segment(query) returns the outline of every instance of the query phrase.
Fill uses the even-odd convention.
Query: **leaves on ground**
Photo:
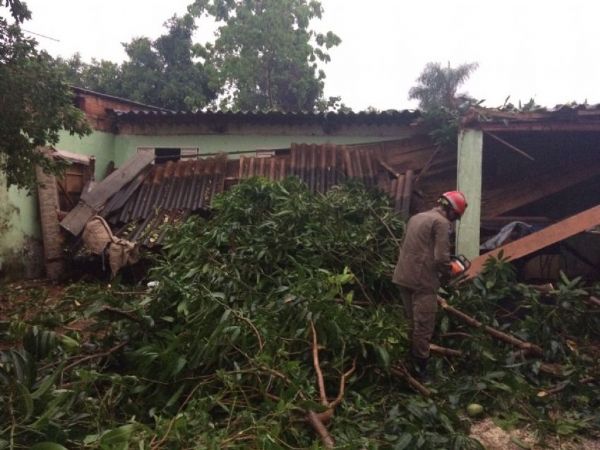
[[[517,282],[512,268],[502,260],[492,261],[480,278],[445,293],[450,303],[484,323],[544,347],[543,358],[531,358],[440,311],[435,343],[463,351],[462,357],[433,359],[434,378],[432,398],[425,399],[387,371],[393,362],[404,358],[408,347],[406,326],[395,286],[390,281],[404,227],[384,196],[351,183],[323,195],[312,195],[297,179],[277,183],[253,178],[219,197],[210,219],[194,218],[169,231],[162,254],[156,257],[149,278],[159,283],[152,288],[74,284],[53,300],[51,308],[35,308],[45,304],[48,293],[35,288],[28,303],[23,291],[4,290],[3,299],[19,298],[26,307],[4,312],[12,320],[0,330],[6,349],[0,352],[0,444],[25,449],[45,441],[50,447],[115,449],[126,448],[319,448],[319,438],[306,420],[306,412],[324,413],[313,362],[311,324],[315,325],[319,357],[328,403],[338,396],[342,375],[356,363],[356,370],[346,379],[342,402],[336,407],[327,429],[339,448],[482,448],[469,434],[468,404],[477,403],[505,430],[525,425],[537,431],[537,440],[559,435],[565,438],[598,433],[598,310],[584,301],[599,289],[565,278],[547,293]]]

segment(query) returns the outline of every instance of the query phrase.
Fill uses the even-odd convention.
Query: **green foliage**
[[[208,15],[220,24],[215,43],[210,48],[210,61],[216,67],[219,84],[223,89],[221,107],[250,110],[312,111],[322,98],[325,75],[319,68],[319,63],[327,63],[331,58],[326,51],[342,42],[332,31],[322,34],[311,30],[311,20],[322,18],[322,7],[319,1],[295,0],[197,0],[190,7],[190,12],[196,16]]]
[[[519,99],[517,106],[508,101],[510,100],[510,96],[505,99],[504,104],[498,109],[502,111],[519,113],[524,112],[546,112],[548,109],[539,105],[535,102],[534,98],[530,98],[526,103],[522,103]],[[573,107],[577,106],[577,103],[572,103],[569,105]],[[485,119],[485,117],[482,118]]]
[[[134,38],[130,43],[123,44],[129,59],[120,65],[104,60],[94,60],[89,64],[82,62],[78,54],[67,60],[60,59],[56,62],[70,82],[75,85],[174,110],[194,110],[205,106],[217,95],[210,79],[212,71],[211,65],[205,62],[206,50],[200,45],[192,43],[192,35],[197,28],[191,15],[181,17],[173,17],[166,22],[167,32],[153,41],[145,37]]]
[[[311,22],[321,18],[322,8],[319,1],[294,0],[242,1],[202,0],[189,5],[190,13],[180,17],[173,16],[166,24],[168,31],[155,40],[139,37],[124,45],[129,60],[119,65],[105,60],[84,63],[78,54],[67,60],[58,59],[57,64],[71,84],[175,110],[196,110],[212,104],[222,108],[254,110],[310,111],[317,110],[348,110],[339,97],[323,98],[325,74],[319,66],[331,60],[327,50],[339,44],[340,40],[333,32],[318,33],[311,29]],[[192,36],[197,27],[195,19],[208,16],[220,25],[214,43],[203,45],[192,42]]]
[[[423,123],[437,146],[443,148],[455,148],[461,114],[473,105],[478,104],[478,101],[464,93],[457,93],[460,87],[478,67],[477,63],[462,64],[455,68],[451,67],[449,63],[445,68],[439,63],[430,62],[425,67],[421,74],[417,79],[418,84],[409,90],[409,98],[419,100],[419,107],[423,112]]]
[[[63,168],[44,156],[37,148],[57,144],[60,130],[65,130],[73,134],[83,135],[90,132],[82,113],[72,105],[72,94],[64,82],[60,71],[56,70],[51,57],[47,53],[36,49],[37,42],[23,35],[20,26],[22,22],[29,19],[31,15],[25,4],[19,0],[0,1],[3,14],[8,7],[13,20],[0,15],[0,170],[6,174],[8,184],[29,188],[35,186],[35,167],[39,165],[46,171],[57,173]]]
[[[458,89],[469,77],[473,71],[477,69],[478,65],[477,63],[462,64],[455,68],[451,67],[449,63],[445,68],[439,63],[435,63],[429,62],[417,79],[418,84],[409,90],[409,98],[418,100],[420,109],[427,112],[433,110],[441,108],[445,108],[449,110],[457,110],[465,101],[473,103],[473,99],[466,94],[458,94]]]
[[[341,375],[356,363],[356,371],[346,380],[345,393],[328,428],[340,448],[482,449],[469,435],[468,405],[478,403],[503,428],[529,426],[541,437],[559,435],[563,440],[600,431],[597,346],[600,315],[584,301],[599,289],[565,277],[547,294],[517,282],[513,268],[504,260],[491,260],[480,277],[446,293],[450,303],[486,324],[542,346],[543,358],[530,357],[441,311],[434,342],[463,351],[461,358],[432,358],[435,380],[432,397],[425,400],[387,372],[391,363],[404,357],[407,347],[406,326],[391,275],[403,226],[383,195],[350,183],[323,195],[310,193],[296,178],[277,183],[253,178],[220,196],[210,219],[194,218],[169,230],[163,254],[157,257],[151,276],[159,285],[152,289],[75,285],[66,290],[51,310],[42,307],[47,292],[33,290],[30,301],[42,310],[37,315],[0,328],[0,338],[11,345],[0,353],[0,444],[20,448],[111,448],[319,448],[316,434],[305,421],[306,410],[322,411],[313,363],[311,323],[316,329],[320,363],[329,399],[338,395]],[[92,323],[86,331],[77,331],[77,321]],[[546,366],[557,367],[552,376]]]
[[[574,435],[583,432],[598,432],[600,422],[597,384],[588,384],[586,380],[597,378],[600,368],[592,356],[600,339],[600,316],[585,304],[590,294],[579,279],[569,280],[563,276],[556,290],[544,295],[532,287],[516,282],[514,268],[503,259],[488,261],[484,273],[452,295],[451,303],[486,324],[523,339],[540,345],[544,351],[542,361],[528,357],[490,337],[482,331],[466,327],[451,316],[442,315],[440,319],[440,332],[457,331],[467,332],[473,336],[468,339],[450,336],[441,340],[442,345],[461,349],[465,354],[459,365],[452,367],[456,372],[445,378],[444,390],[450,403],[466,401],[479,403],[494,411],[498,423],[511,427],[518,423],[534,422],[542,438],[548,434]],[[548,373],[548,367],[555,368],[555,375]]]

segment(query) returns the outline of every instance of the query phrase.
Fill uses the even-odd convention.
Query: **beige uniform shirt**
[[[450,244],[449,237],[451,222],[436,208],[425,212],[417,214],[410,218],[393,276],[393,282],[417,291],[427,293],[436,293],[440,285],[439,275],[449,272],[450,254]]]

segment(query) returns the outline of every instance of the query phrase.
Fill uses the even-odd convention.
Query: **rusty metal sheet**
[[[150,171],[146,172],[143,178],[139,178],[116,194],[117,199],[110,201],[105,215],[109,217],[112,224],[134,222],[138,225],[128,231],[130,238],[146,238],[148,230],[156,228],[168,216],[172,216],[177,211],[177,216],[183,216],[194,210],[201,208],[208,208],[212,203],[214,196],[223,191],[227,166],[227,160],[226,155],[220,155],[216,157],[193,160],[170,161],[163,164],[155,164]]]

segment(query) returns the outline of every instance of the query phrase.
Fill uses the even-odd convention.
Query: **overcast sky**
[[[381,109],[403,109],[417,106],[407,98],[407,92],[427,62],[434,61],[456,65],[466,62],[478,62],[480,66],[463,88],[473,96],[486,99],[485,106],[499,106],[509,94],[512,102],[525,101],[532,97],[540,104],[550,106],[570,101],[600,103],[600,29],[598,25],[600,2],[592,0],[505,0],[501,2],[473,0],[320,0],[325,10],[323,20],[314,26],[323,31],[332,30],[342,38],[341,46],[331,51],[332,62],[326,65],[326,95],[340,95],[346,104],[357,110],[371,106]],[[67,57],[78,51],[88,61],[93,57],[121,62],[125,56],[121,44],[137,36],[157,37],[164,32],[163,23],[175,13],[182,14],[190,0],[26,0],[34,19],[24,24],[25,29],[54,38],[61,42],[38,37],[39,44],[53,55]],[[203,42],[212,36],[210,25],[201,23],[197,38]]]

